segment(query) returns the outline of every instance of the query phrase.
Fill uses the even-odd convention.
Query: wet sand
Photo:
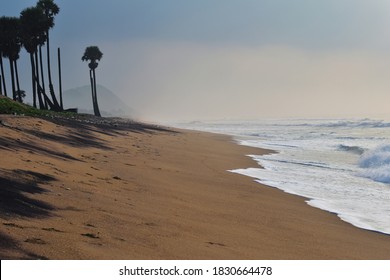
[[[5,259],[390,259],[390,236],[356,228],[340,220],[336,215],[308,206],[304,198],[287,194],[279,190],[256,183],[251,178],[226,171],[230,169],[258,166],[245,154],[260,154],[268,151],[236,145],[229,136],[173,129],[112,119],[84,118],[80,120],[58,119],[45,119],[0,115],[0,258]]]

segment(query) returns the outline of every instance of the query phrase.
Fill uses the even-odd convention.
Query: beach
[[[336,215],[306,205],[305,198],[288,194],[276,189],[254,182],[252,178],[230,172],[228,170],[259,166],[248,155],[259,155],[270,151],[238,145],[230,136],[170,128],[115,119],[87,119],[50,118],[44,119],[20,116],[0,115],[0,200],[0,255],[1,259],[299,259],[390,259],[390,236],[357,228],[340,220]]]

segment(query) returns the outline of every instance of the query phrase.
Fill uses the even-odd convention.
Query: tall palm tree
[[[37,3],[37,7],[40,8],[45,16],[46,20],[46,28],[45,33],[46,37],[47,57],[48,76],[49,82],[49,88],[50,92],[53,102],[56,107],[60,107],[60,106],[55,95],[54,89],[52,81],[51,71],[50,54],[50,50],[49,29],[50,29],[54,27],[54,17],[58,14],[60,10],[58,6],[55,4],[53,0],[39,0]]]
[[[17,95],[15,79],[15,62],[19,57],[19,53],[21,49],[20,37],[19,34],[20,26],[19,18],[13,17],[0,17],[0,23],[4,31],[2,35],[3,39],[2,48],[2,55],[9,59],[11,77],[12,91],[13,100],[17,100]]]
[[[98,62],[96,61],[100,61],[103,55],[103,54],[99,49],[97,46],[90,46],[85,49],[84,55],[82,56],[82,60],[85,61],[89,61],[88,65],[90,69],[90,76],[92,95],[92,99],[94,112],[95,116],[101,117],[97,99],[96,84],[96,77],[95,70],[98,66]]]
[[[38,99],[40,108],[45,108],[45,102],[47,102],[52,109],[57,109],[53,103],[47,96],[43,90],[39,83],[39,71],[37,71],[36,59],[37,55],[38,46],[43,45],[46,39],[46,33],[45,35],[46,25],[46,19],[40,8],[36,7],[31,7],[23,10],[20,15],[21,31],[21,38],[23,46],[30,55],[30,59],[32,75],[33,103],[34,107],[37,107],[36,100],[37,95]]]

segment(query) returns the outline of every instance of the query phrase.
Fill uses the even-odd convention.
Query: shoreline
[[[285,193],[301,197],[305,199],[305,203],[309,206],[336,215],[340,220],[353,226],[354,227],[365,230],[385,235],[390,236],[390,233],[376,228],[369,224],[357,219],[355,216],[350,215],[349,217],[345,217],[345,213],[336,211],[338,210],[328,206],[327,208],[324,204],[318,204],[319,199],[312,196],[312,197],[301,193],[292,191],[288,188],[283,187],[283,185],[278,184],[272,185],[272,183],[262,182],[263,180],[261,176],[256,175],[252,175],[252,172],[247,173],[245,168],[239,168],[241,169],[231,170],[232,172],[246,176],[261,184],[277,189]],[[260,146],[253,146],[249,144],[245,144],[248,138],[239,136],[231,135],[236,140],[237,144],[250,147],[259,147],[260,149],[264,149]],[[260,160],[265,154],[260,155],[254,154],[253,155],[247,155],[258,164],[258,169],[265,169],[262,165]],[[271,155],[280,153],[280,151],[276,150],[269,150]],[[325,205],[328,202],[325,198]],[[259,157],[260,159],[256,159]]]
[[[257,154],[266,150],[238,145],[230,136],[203,132],[182,130],[137,123],[98,123],[70,120],[56,120],[0,115],[1,125],[0,191],[2,202],[0,210],[1,259],[390,259],[390,236],[357,228],[326,211],[307,205],[304,198],[255,182],[252,178],[226,171],[239,168],[260,167],[246,154]]]
[[[390,233],[383,232],[379,230],[376,230],[368,227],[359,226],[355,224],[347,219],[345,219],[340,216],[341,214],[335,211],[329,210],[323,207],[315,205],[310,203],[316,199],[299,194],[290,192],[282,188],[283,187],[269,185],[266,183],[261,182],[261,178],[255,177],[241,173],[236,170],[243,170],[243,168],[238,169],[230,170],[227,171],[234,173],[251,178],[252,178],[254,182],[266,187],[278,189],[284,193],[295,196],[300,197],[305,200],[305,202],[309,207],[316,208],[336,216],[341,221],[351,225],[356,228],[376,233],[385,235],[390,237]],[[280,151],[261,148],[258,149],[264,149],[268,151],[260,155],[259,154],[253,155],[245,155],[247,156],[257,163],[257,167],[253,168],[263,169],[265,168],[252,157],[267,155],[268,154],[280,153],[278,152]],[[231,136],[233,140],[237,140],[237,144],[248,147],[253,147],[251,146],[239,143],[240,140],[235,136]]]

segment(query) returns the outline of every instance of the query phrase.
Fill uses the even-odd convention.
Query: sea
[[[342,220],[360,228],[390,234],[390,123],[382,120],[362,119],[287,119],[282,120],[226,121],[175,123],[175,127],[232,135],[239,145],[272,149],[275,153],[263,155],[248,155],[259,164],[259,168],[243,168],[229,171],[251,177],[256,181],[289,193],[305,197],[307,204],[336,214]]]

